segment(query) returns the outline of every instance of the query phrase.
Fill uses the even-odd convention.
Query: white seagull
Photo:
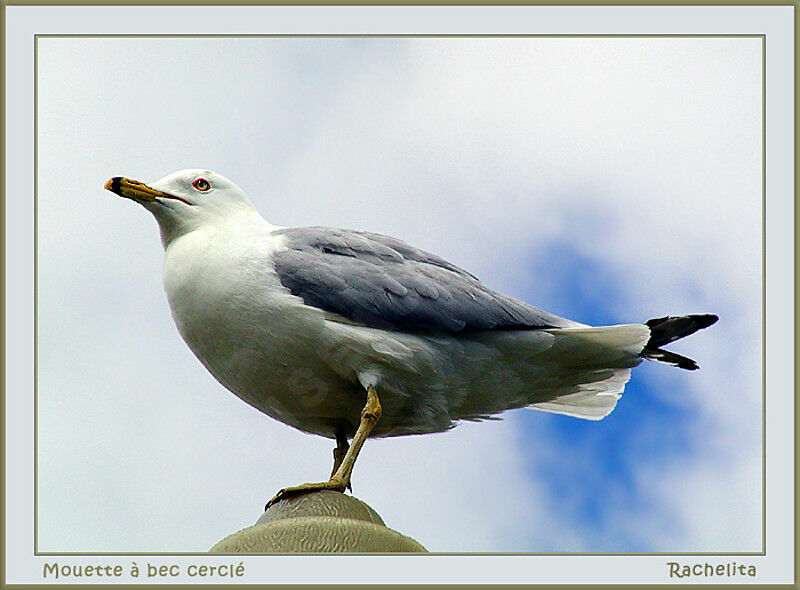
[[[365,438],[445,432],[461,420],[482,420],[513,408],[530,408],[597,421],[612,412],[634,366],[648,358],[692,370],[698,368],[695,361],[661,349],[665,345],[715,323],[717,316],[709,314],[659,318],[640,324],[593,327],[559,317],[487,288],[475,276],[441,258],[383,234],[321,227],[285,228],[272,225],[260,215],[239,187],[216,172],[195,169],[178,171],[150,184],[120,177],[110,178],[104,188],[144,205],[157,219],[165,252],[163,282],[177,330],[200,361],[223,386],[266,415],[305,432],[337,440],[330,480],[283,489],[269,502],[315,489],[348,489],[354,463]]]

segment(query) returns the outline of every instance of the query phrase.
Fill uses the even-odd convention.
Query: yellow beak
[[[166,199],[178,200],[190,205],[192,204],[179,197],[154,189],[139,181],[130,179],[123,177],[112,177],[105,183],[104,188],[120,196],[131,199],[138,202],[155,202],[157,198]]]

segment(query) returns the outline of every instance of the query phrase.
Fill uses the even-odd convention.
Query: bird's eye
[[[204,178],[197,178],[191,185],[200,191],[205,191],[209,190],[211,186],[209,182]]]

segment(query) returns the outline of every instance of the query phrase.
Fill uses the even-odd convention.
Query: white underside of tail
[[[613,411],[631,375],[631,369],[619,369],[607,380],[581,386],[581,391],[576,393],[568,394],[547,402],[540,402],[527,406],[531,409],[591,420],[601,420]]]
[[[527,407],[537,410],[591,420],[601,420],[613,411],[631,375],[631,368],[640,362],[639,355],[650,338],[649,327],[638,324],[626,325],[549,330],[561,343],[554,346],[574,368],[575,373],[585,373],[585,381],[574,386],[572,391],[546,401],[533,403]],[[619,366],[628,363],[628,368]],[[615,366],[620,368],[607,369]]]

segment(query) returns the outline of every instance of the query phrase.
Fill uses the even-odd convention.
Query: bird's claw
[[[333,480],[325,482],[303,484],[296,486],[284,488],[278,491],[273,498],[269,500],[265,506],[265,511],[275,504],[285,499],[312,492],[323,490],[331,490],[343,493],[347,489],[352,489],[349,482],[340,482]]]

